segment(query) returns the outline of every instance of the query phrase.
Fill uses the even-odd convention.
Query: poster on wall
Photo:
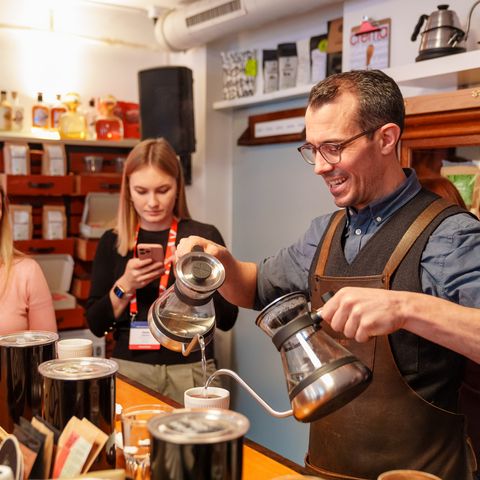
[[[390,19],[384,19],[376,22],[363,21],[361,25],[352,28],[349,39],[350,43],[350,70],[367,69],[384,69],[389,67],[390,40],[391,24]]]

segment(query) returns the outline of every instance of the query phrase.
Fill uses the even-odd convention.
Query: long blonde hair
[[[0,266],[4,265],[3,285],[0,285],[0,297],[3,295],[8,284],[8,279],[15,259],[23,257],[21,252],[14,248],[13,241],[12,231],[9,214],[8,200],[0,184],[1,209],[0,228]]]
[[[177,192],[173,213],[178,219],[187,219],[191,218],[188,210],[185,191],[185,185],[182,167],[173,148],[166,139],[162,138],[144,140],[135,146],[129,154],[125,162],[122,180],[116,230],[118,235],[117,246],[117,251],[121,256],[126,256],[129,250],[134,249],[135,232],[139,219],[131,198],[129,184],[130,175],[137,170],[146,166],[152,166],[161,170],[176,180]]]

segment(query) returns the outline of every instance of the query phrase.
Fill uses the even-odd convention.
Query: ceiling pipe
[[[271,0],[201,0],[180,8],[164,12],[157,20],[155,24],[155,36],[162,49],[169,51],[182,51],[208,43],[224,36],[257,27],[291,15],[297,15],[330,4],[339,3],[339,0],[291,0],[287,1]]]

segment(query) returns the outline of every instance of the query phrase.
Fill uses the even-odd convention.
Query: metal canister
[[[75,416],[80,419],[86,418],[109,436],[105,447],[93,465],[91,469],[113,468],[115,463],[115,375],[118,369],[118,364],[112,360],[93,357],[79,357],[68,359],[56,359],[42,363],[38,368],[43,378],[42,411],[42,417],[59,430],[63,430],[71,417]]]
[[[21,331],[0,336],[0,425],[9,432],[13,432],[14,423],[19,423],[20,416],[29,420],[36,414],[40,414],[41,408],[41,400],[42,378],[38,371],[38,366],[43,362],[56,358],[56,343],[59,337],[56,333],[44,331]]]
[[[241,414],[229,410],[217,409],[181,409],[169,413],[153,417],[148,423],[148,428],[151,436],[150,451],[151,480],[180,480],[193,478],[197,480],[241,480],[242,476],[243,448],[243,438],[249,427],[249,420]]]

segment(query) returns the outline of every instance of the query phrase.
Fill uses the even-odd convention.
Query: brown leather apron
[[[306,460],[307,466],[326,479],[364,479],[374,480],[381,472],[402,468],[422,470],[438,475],[444,480],[468,480],[473,479],[474,461],[466,441],[464,417],[439,408],[422,399],[405,381],[395,362],[389,342],[389,336],[380,336],[361,344],[349,339],[334,331],[327,325],[323,325],[326,331],[335,338],[368,366],[373,372],[372,382],[361,395],[339,410],[313,423],[310,430],[309,451]],[[311,278],[312,308],[319,308],[322,304],[321,295],[328,291],[335,291],[344,286],[357,286],[389,289],[391,277],[415,241],[428,224],[443,210],[450,205],[445,201],[437,200],[424,210],[411,225],[394,251],[380,275],[353,277],[335,277],[325,275],[325,268],[334,234],[344,215],[343,211],[337,213],[324,237],[314,274]]]

